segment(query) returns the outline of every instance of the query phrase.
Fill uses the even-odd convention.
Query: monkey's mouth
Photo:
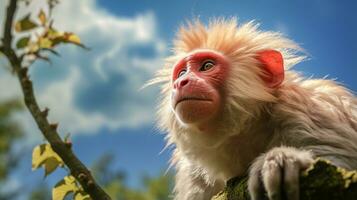
[[[211,99],[196,97],[183,97],[176,101],[175,107],[175,109],[177,105],[182,102],[189,101],[204,101],[208,102],[212,101]]]

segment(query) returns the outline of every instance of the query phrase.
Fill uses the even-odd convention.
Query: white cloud
[[[0,1],[0,33],[1,37],[3,33],[3,26],[6,12],[5,12],[7,4],[7,0],[4,0]]]
[[[1,62],[5,60],[4,59],[0,59],[1,61],[0,68],[1,66],[0,73],[0,89],[1,93],[0,96],[2,100],[8,100],[13,98],[19,94],[20,90],[18,82],[15,76],[11,75],[11,71],[9,70],[4,70],[4,66],[7,66],[1,64],[6,62]]]
[[[59,47],[61,58],[53,58],[53,67],[40,62],[31,68],[31,76],[34,80],[36,92],[41,106],[50,108],[50,119],[60,123],[61,132],[82,133],[95,133],[101,128],[116,129],[126,127],[138,127],[153,122],[156,97],[158,93],[157,89],[149,88],[139,92],[140,87],[145,83],[162,64],[162,59],[166,51],[165,44],[156,31],[156,21],[154,13],[149,11],[131,18],[116,16],[99,7],[94,0],[63,0],[54,11],[55,26],[60,30],[71,31],[79,35],[84,43],[93,49],[88,52],[76,47]],[[17,80],[1,73],[0,78],[1,99],[7,98],[11,96],[19,96],[17,85],[12,83]],[[33,121],[29,115],[22,115],[16,116],[25,122],[26,130],[34,130]],[[33,5],[30,10],[35,13],[42,5]]]

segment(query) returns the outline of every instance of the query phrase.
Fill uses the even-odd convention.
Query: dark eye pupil
[[[178,75],[178,77],[180,77],[186,73],[186,70],[185,69],[181,71],[180,72]]]
[[[214,68],[214,63],[211,61],[207,61],[202,65],[201,70],[202,71],[206,71],[212,68],[213,66]]]

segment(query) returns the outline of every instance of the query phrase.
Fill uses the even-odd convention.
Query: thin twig
[[[93,200],[109,200],[111,199],[99,185],[95,181],[89,170],[86,167],[76,156],[71,149],[60,137],[56,129],[58,125],[49,123],[47,116],[48,110],[41,111],[36,99],[33,88],[32,82],[29,78],[26,67],[22,66],[22,57],[19,57],[11,47],[12,41],[12,28],[14,16],[17,8],[17,0],[10,0],[10,3],[7,9],[3,41],[3,46],[0,47],[0,51],[6,56],[18,78],[22,89],[26,106],[35,120],[44,137],[46,138],[55,152],[59,155],[70,170],[72,175],[78,180],[86,193],[88,193]]]
[[[4,47],[5,49],[9,49],[11,48],[12,36],[12,32],[11,34],[12,28],[12,26],[13,20],[17,6],[17,0],[10,0],[10,3],[7,9],[6,16],[6,18],[4,30],[4,36],[3,41]]]

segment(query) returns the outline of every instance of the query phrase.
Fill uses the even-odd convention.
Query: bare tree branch
[[[17,56],[11,45],[13,37],[11,33],[14,21],[13,21],[17,6],[18,0],[10,0],[10,3],[7,9],[3,40],[3,44],[0,48],[0,51],[6,56],[19,80],[22,90],[24,96],[24,100],[26,105],[37,124],[43,135],[50,144],[53,150],[59,155],[70,170],[71,174],[76,178],[83,188],[86,193],[88,193],[93,200],[109,200],[111,199],[99,185],[95,181],[89,170],[86,167],[76,156],[73,152],[70,146],[61,139],[57,130],[57,124],[52,124],[47,120],[48,109],[41,111],[35,96],[32,83],[28,75],[26,67],[22,66],[22,57]]]

